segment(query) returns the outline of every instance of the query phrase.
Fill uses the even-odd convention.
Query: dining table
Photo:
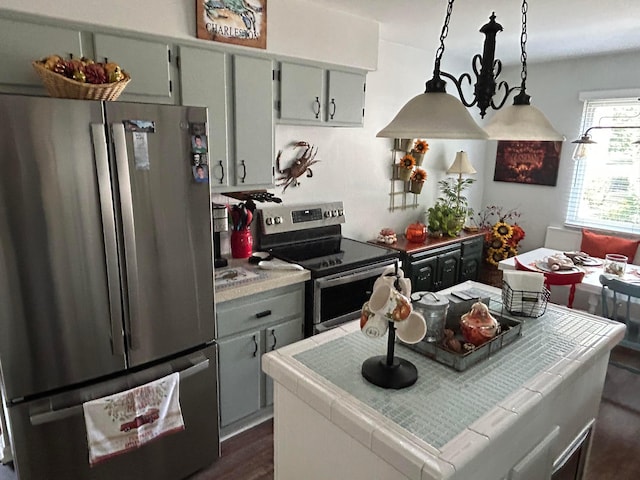
[[[585,275],[581,283],[576,285],[576,291],[581,291],[588,294],[589,313],[595,314],[601,297],[602,286],[599,280],[600,275],[604,273],[604,259],[595,259],[600,260],[597,265],[580,265],[576,267],[585,271]],[[545,273],[543,267],[545,258],[555,255],[565,253],[559,250],[542,247],[506,259],[499,262],[498,267],[501,271],[516,270],[515,261],[516,256],[520,263],[540,272]],[[619,279],[633,283],[640,283],[640,266],[631,264],[627,264],[624,275]]]

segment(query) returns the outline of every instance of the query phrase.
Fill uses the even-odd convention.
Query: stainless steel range
[[[316,334],[359,317],[361,306],[369,297],[374,282],[382,273],[387,266],[397,264],[399,256],[397,251],[344,237],[341,233],[341,224],[345,222],[346,215],[342,201],[288,206],[270,206],[259,211],[260,230],[257,243],[261,250],[270,252],[274,257],[301,265],[311,272],[311,281],[307,283],[305,303],[305,336]]]

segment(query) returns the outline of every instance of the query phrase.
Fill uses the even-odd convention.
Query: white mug
[[[362,332],[369,338],[378,338],[383,336],[387,332],[388,326],[388,320],[376,314],[369,309],[368,302],[366,302],[363,306],[361,311],[360,326]]]
[[[379,315],[386,318],[397,322],[405,320],[408,317],[412,310],[411,302],[408,298],[401,294],[394,288],[384,283],[375,288],[368,301],[370,310]]]
[[[409,278],[404,278],[402,270],[399,270],[397,276],[393,271],[389,272],[385,271],[374,283],[373,288],[374,290],[382,284],[386,284],[395,289],[395,284],[396,280],[399,282],[400,293],[410,299],[411,291],[411,282]]]
[[[419,312],[414,311],[403,321],[395,323],[396,331],[396,336],[403,342],[409,344],[414,344],[420,342],[425,336],[427,332],[427,327],[425,319]]]

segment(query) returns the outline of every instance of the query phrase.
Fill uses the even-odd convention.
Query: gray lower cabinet
[[[217,304],[218,340],[219,352],[220,424],[223,429],[223,434],[233,430],[235,425],[239,425],[245,420],[273,403],[273,384],[261,370],[261,357],[264,353],[303,339],[304,293],[304,284],[300,283]]]
[[[279,123],[310,125],[339,126],[363,126],[366,76],[365,72],[330,69],[315,65],[293,63],[288,61],[281,61],[279,65],[279,99],[277,105]]]
[[[265,332],[265,342],[266,344],[265,353],[295,342],[301,340],[303,337],[300,326],[300,319],[295,319],[267,328]],[[266,405],[273,405],[273,380],[267,376],[266,379],[266,390],[265,401]]]
[[[256,329],[228,339],[219,340],[219,371],[221,426],[228,425],[259,410],[261,402],[260,387],[261,374],[260,367],[260,360],[261,352],[259,347],[261,340],[261,331]]]
[[[2,69],[0,69],[0,87],[3,92],[14,93],[33,93],[44,94],[42,83],[33,68],[31,62],[52,54],[58,54],[67,58],[71,55],[79,59],[84,54],[81,33],[78,29],[58,27],[19,21],[8,18],[0,18],[0,58],[2,58]]]

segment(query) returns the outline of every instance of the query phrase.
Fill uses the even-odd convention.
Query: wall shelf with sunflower
[[[485,261],[492,266],[497,266],[500,261],[513,256],[517,255],[518,251],[519,242],[525,238],[525,231],[518,223],[521,214],[515,209],[506,210],[501,206],[488,206],[478,214],[476,222],[479,228],[486,230],[485,239]]]
[[[421,191],[424,184],[427,178],[427,172],[420,166],[429,147],[428,143],[424,140],[420,139],[413,141],[410,139],[395,139],[392,151],[392,169],[390,199],[390,203],[389,210],[393,211],[397,209],[418,208],[418,202],[417,196]],[[413,194],[413,198],[407,198],[407,194]],[[401,186],[395,185],[399,181],[403,182]]]

